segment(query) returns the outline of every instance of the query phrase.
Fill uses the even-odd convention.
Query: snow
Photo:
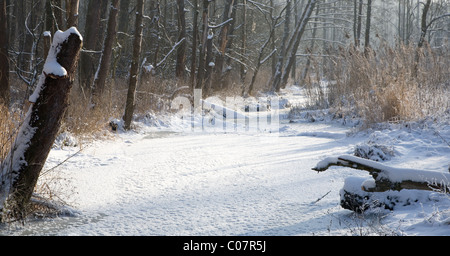
[[[294,116],[288,114],[290,105],[304,102],[303,90],[293,86],[282,90],[283,104],[271,104],[280,106],[278,132],[246,129],[224,130],[224,125],[250,125],[242,120],[264,112],[246,112],[231,105],[220,105],[220,100],[207,99],[198,103],[206,108],[190,117],[191,109],[168,115],[149,114],[135,121],[136,131],[124,132],[121,128],[121,120],[116,120],[119,129],[110,140],[94,141],[79,152],[80,147],[54,147],[44,169],[49,169],[68,159],[64,164],[40,178],[39,182],[64,187],[59,196],[71,206],[75,216],[61,216],[44,221],[30,221],[24,226],[9,225],[0,230],[0,234],[10,235],[252,235],[292,236],[299,235],[450,235],[450,196],[441,192],[412,190],[390,191],[374,194],[373,201],[384,202],[389,197],[399,201],[391,210],[377,208],[355,221],[355,213],[339,206],[342,190],[358,191],[361,195],[368,195],[360,186],[372,187],[374,181],[368,173],[348,168],[334,167],[325,172],[316,173],[310,168],[337,160],[336,156],[353,154],[357,145],[375,141],[379,143],[388,140],[395,154],[381,164],[395,170],[400,168],[417,169],[447,175],[450,161],[450,148],[443,139],[450,139],[450,122],[444,119],[436,122],[389,125],[376,130],[355,131],[351,122],[335,119],[323,112],[311,111]],[[223,113],[232,113],[235,118],[225,119]],[[205,132],[199,132],[192,127],[203,127]],[[402,172],[391,177],[403,177]],[[255,101],[245,104],[259,104]]]

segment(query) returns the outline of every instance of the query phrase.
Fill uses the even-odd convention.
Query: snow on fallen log
[[[390,167],[377,162],[349,155],[344,155],[337,157],[329,157],[321,161],[312,169],[319,172],[325,171],[332,166],[340,166],[367,171],[374,178],[374,182],[370,182],[368,181],[362,184],[362,190],[369,192],[382,192],[390,190],[394,190],[398,191],[405,189],[431,190],[433,191],[438,190],[449,194],[450,182],[450,173],[419,170],[415,169]]]

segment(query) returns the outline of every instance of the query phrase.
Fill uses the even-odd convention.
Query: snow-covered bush
[[[384,145],[374,144],[369,144],[363,143],[355,146],[354,155],[359,157],[376,161],[384,161],[389,160],[394,156],[394,152],[392,148]]]

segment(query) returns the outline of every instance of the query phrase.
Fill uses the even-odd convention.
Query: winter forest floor
[[[325,111],[301,111],[288,115],[290,108],[281,113],[279,133],[255,132],[188,132],[186,121],[177,116],[155,116],[135,123],[135,131],[114,133],[111,139],[94,141],[83,148],[67,146],[52,149],[44,171],[66,161],[61,165],[44,174],[39,181],[53,188],[72,214],[49,218],[28,220],[25,225],[13,224],[1,226],[0,234],[7,235],[242,235],[267,235],[274,236],[317,235],[450,235],[450,197],[445,193],[413,190],[400,193],[400,197],[408,197],[412,203],[396,206],[394,210],[376,209],[363,214],[356,214],[341,207],[339,193],[348,177],[371,177],[366,173],[347,168],[335,167],[321,174],[311,170],[324,157],[355,153],[355,149],[366,152],[369,158],[381,160],[385,165],[435,171],[448,172],[450,161],[450,118],[430,121],[379,125],[376,129],[359,130],[353,127],[357,120],[334,119]],[[303,91],[296,87],[290,87],[281,94],[293,106],[304,99]]]

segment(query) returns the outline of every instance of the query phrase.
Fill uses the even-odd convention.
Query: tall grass
[[[307,86],[310,97],[315,100],[317,105],[324,105],[323,101],[341,115],[355,114],[361,117],[367,125],[381,122],[400,121],[413,121],[427,117],[448,114],[450,106],[450,57],[448,49],[440,49],[439,52],[428,47],[421,49],[419,53],[420,57],[416,73],[415,64],[416,47],[410,46],[400,46],[393,48],[383,45],[377,49],[366,54],[353,49],[341,49],[332,60],[333,67],[324,72],[324,78],[330,81],[326,89],[320,88],[317,82],[310,82]]]
[[[12,111],[10,112],[8,108],[0,104],[0,164],[4,160],[9,152],[12,145],[14,141],[15,135],[18,129],[19,125],[21,121],[21,116],[19,111]]]

